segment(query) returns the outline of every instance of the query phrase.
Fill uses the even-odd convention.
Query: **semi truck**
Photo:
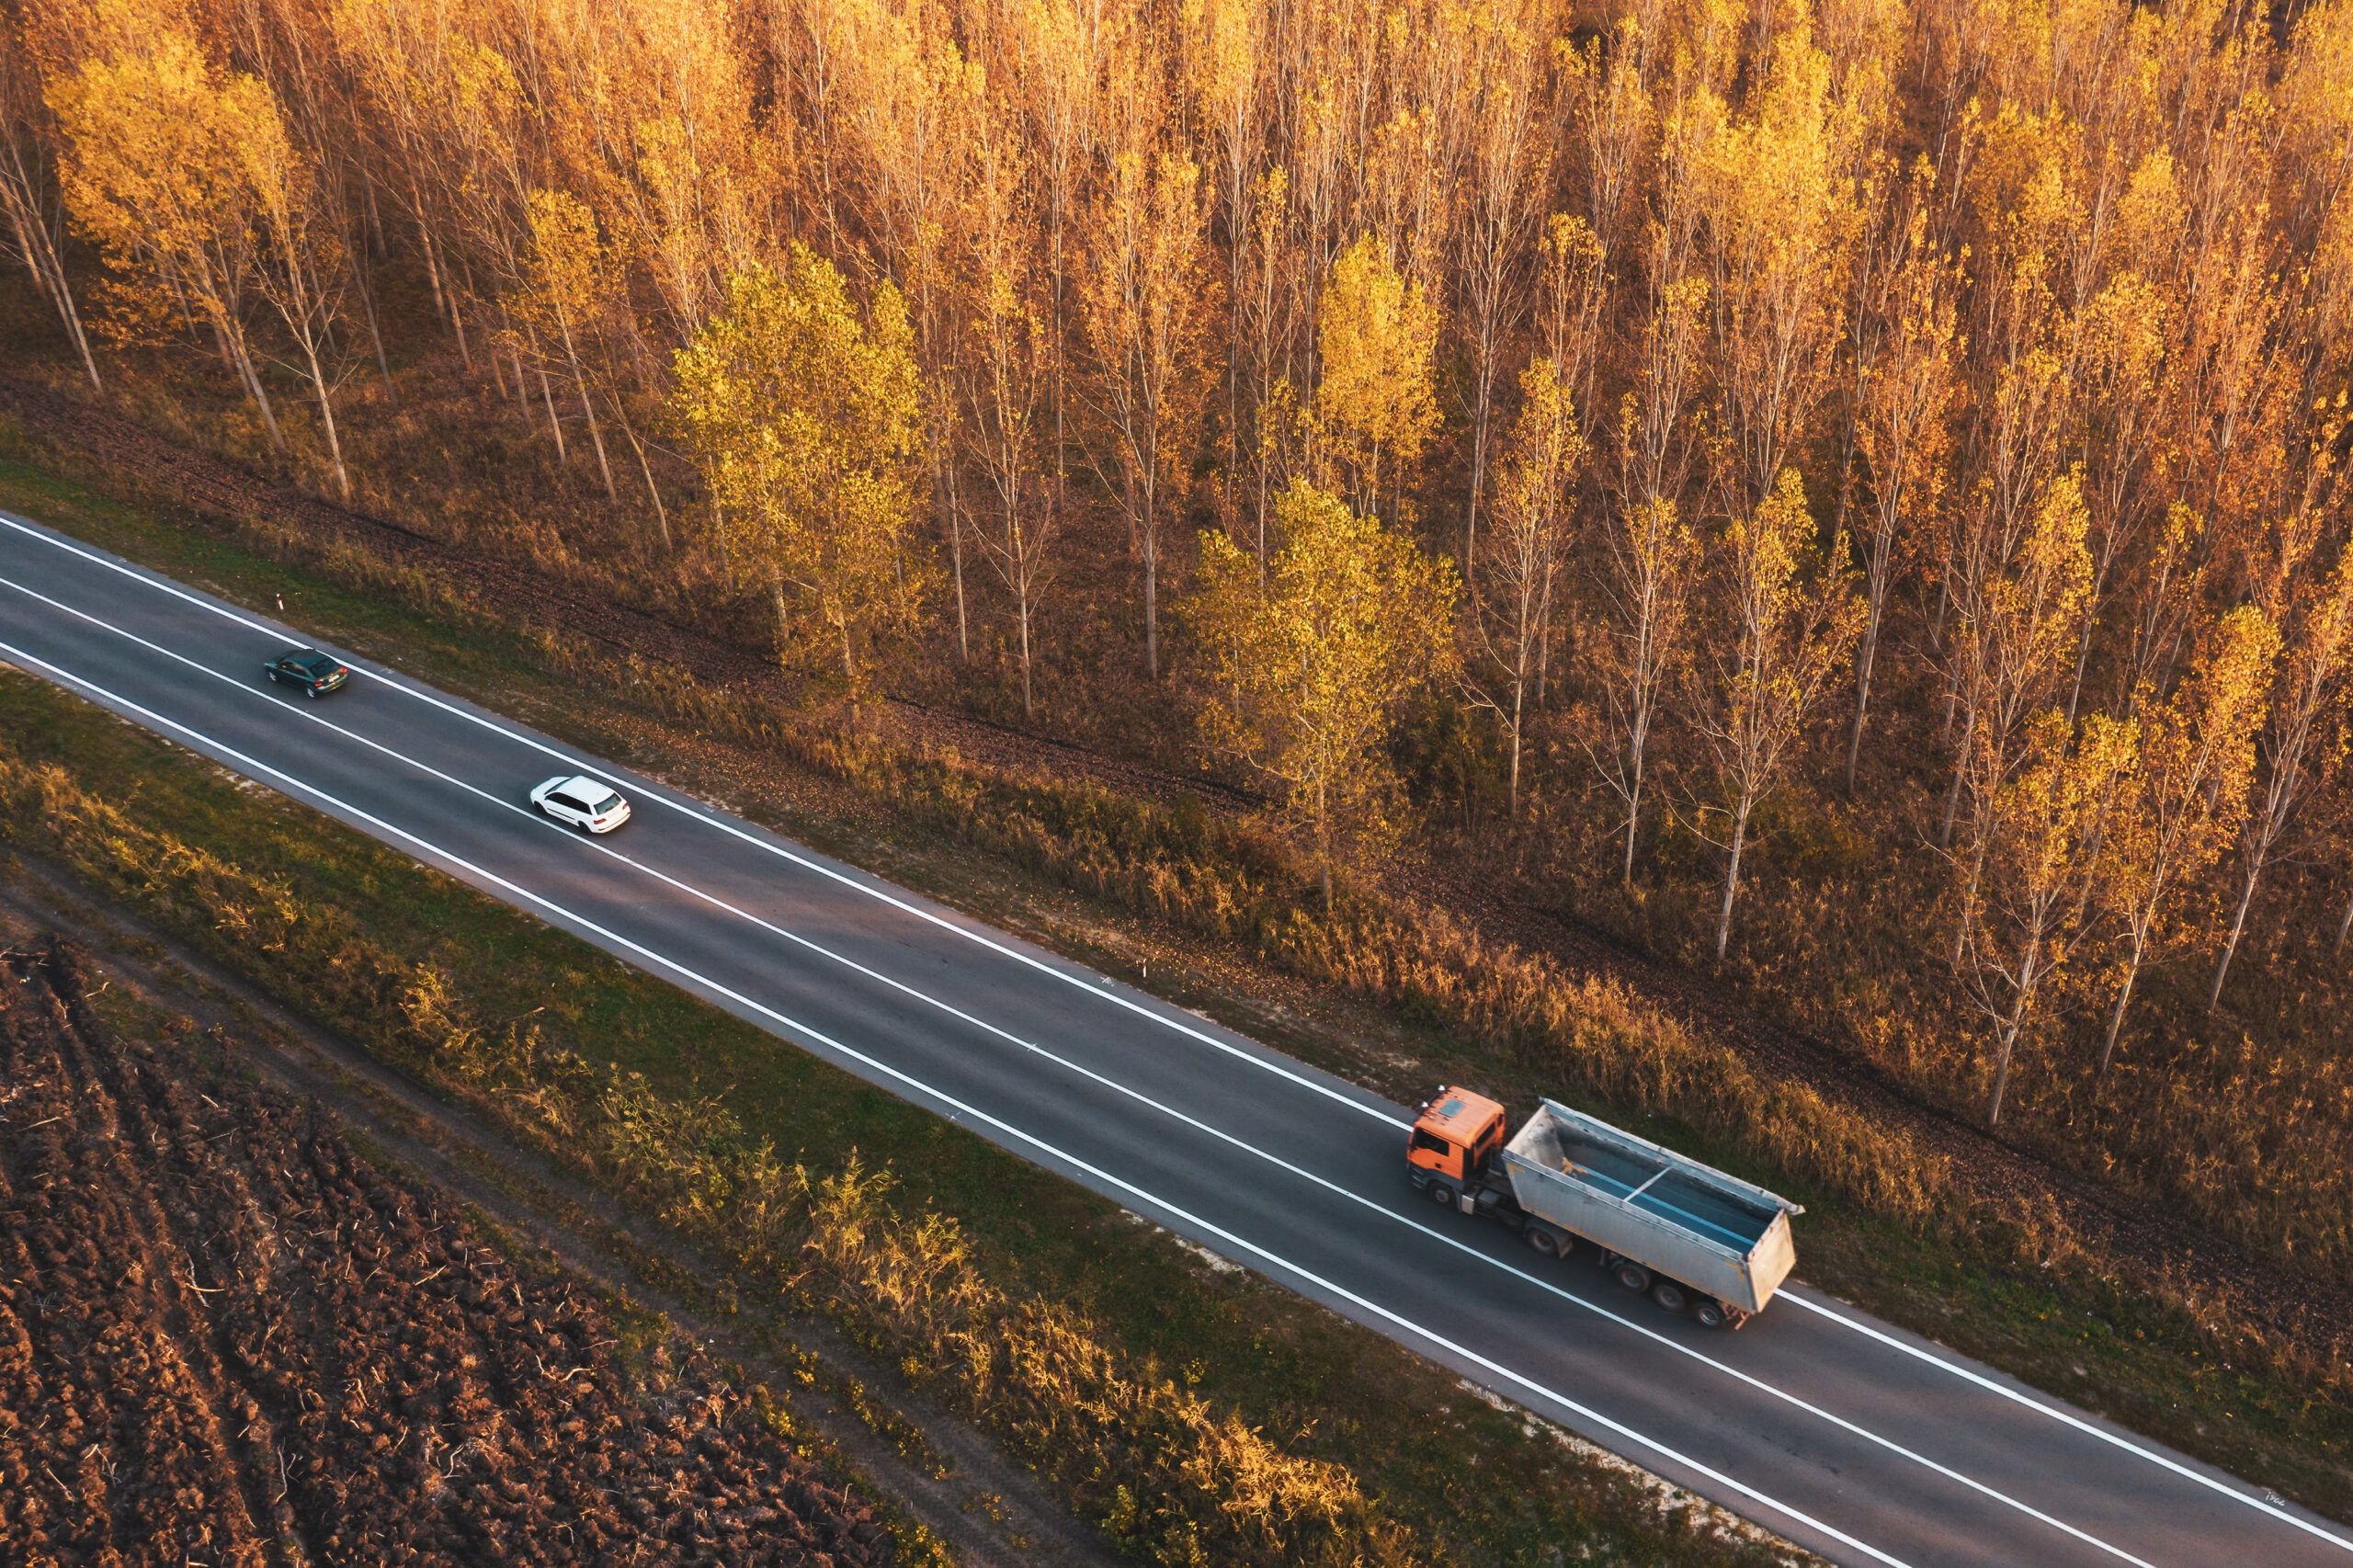
[[[1795,1266],[1790,1221],[1802,1206],[1549,1099],[1513,1134],[1502,1104],[1459,1086],[1446,1085],[1423,1107],[1407,1140],[1408,1173],[1414,1187],[1437,1205],[1511,1226],[1540,1256],[1565,1256],[1585,1243],[1621,1286],[1673,1312],[1688,1312],[1703,1327],[1738,1327],[1766,1304]]]

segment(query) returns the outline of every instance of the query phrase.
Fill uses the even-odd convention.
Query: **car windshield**
[[[323,654],[313,654],[296,661],[300,665],[313,676],[324,676],[335,672],[339,666],[334,659]]]

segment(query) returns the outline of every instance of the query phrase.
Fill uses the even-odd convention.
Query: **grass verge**
[[[2311,1346],[2269,1337],[2164,1278],[2129,1273],[2071,1233],[2049,1202],[1968,1192],[1932,1153],[1802,1087],[1764,1086],[1740,1058],[1606,984],[1358,897],[1327,921],[1308,904],[1280,845],[1206,813],[1029,781],[810,732],[783,716],[481,613],[443,584],[313,541],[160,517],[63,477],[42,463],[0,461],[0,501],[250,605],[284,594],[293,619],[604,752],[664,767],[720,753],[756,756],[755,793],[789,771],[785,788],[745,802],[752,814],[970,907],[949,881],[977,865],[981,882],[1023,881],[1032,915],[1062,888],[1088,895],[1083,920],[1032,932],[1069,950],[1075,926],[1135,928],[1232,982],[1184,998],[1267,1035],[1266,1014],[1235,1016],[1232,993],[1280,988],[1312,1017],[1279,1043],[1350,1074],[1397,1089],[1442,1071],[1525,1100],[1539,1091],[1572,1099],[1806,1201],[1805,1277],[1904,1324],[2341,1518],[2353,1512],[2353,1417],[2345,1363]],[[1138,1350],[1166,1355],[1151,1324],[1141,1324]],[[1347,1030],[1379,1041],[1378,1051],[1334,1040]]]

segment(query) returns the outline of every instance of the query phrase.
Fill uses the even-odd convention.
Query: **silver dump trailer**
[[[1545,1223],[1564,1233],[1596,1244],[1631,1290],[1677,1282],[1697,1292],[1703,1320],[1712,1301],[1732,1324],[1762,1309],[1795,1266],[1790,1216],[1803,1212],[1801,1205],[1547,1099],[1501,1150],[1513,1194],[1529,1224]]]

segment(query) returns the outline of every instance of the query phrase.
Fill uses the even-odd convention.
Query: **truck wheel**
[[[1540,1256],[1551,1257],[1560,1256],[1563,1250],[1559,1235],[1542,1222],[1529,1222],[1523,1233],[1528,1245]]]
[[[1682,1288],[1670,1281],[1662,1279],[1655,1284],[1652,1293],[1654,1301],[1667,1312],[1678,1313],[1686,1310],[1688,1300]]]
[[[1443,1208],[1452,1208],[1456,1203],[1456,1195],[1453,1188],[1446,1183],[1433,1181],[1425,1188],[1427,1195],[1435,1205]]]
[[[1704,1328],[1713,1330],[1721,1328],[1726,1321],[1724,1312],[1721,1304],[1714,1300],[1702,1297],[1694,1310],[1695,1320]]]
[[[1638,1294],[1645,1292],[1650,1289],[1652,1278],[1649,1272],[1640,1265],[1629,1260],[1620,1260],[1612,1270],[1617,1282],[1628,1291]]]

